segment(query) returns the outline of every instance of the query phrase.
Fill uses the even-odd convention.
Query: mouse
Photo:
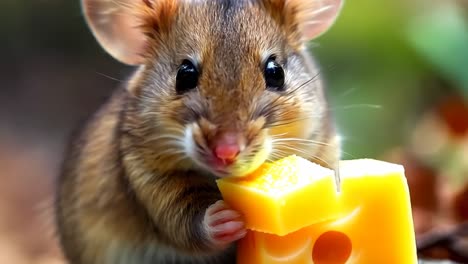
[[[318,65],[306,44],[324,33],[334,24],[342,6],[342,0],[95,0],[81,0],[84,19],[95,39],[104,52],[120,63],[134,67],[130,75],[72,135],[66,150],[57,182],[55,209],[57,233],[64,256],[72,264],[218,263],[223,264],[236,263],[236,242],[247,234],[242,215],[223,201],[215,181],[224,177],[242,177],[252,172],[262,164],[295,154],[329,168],[335,168],[340,158],[340,143],[334,119],[328,105],[325,84]]]

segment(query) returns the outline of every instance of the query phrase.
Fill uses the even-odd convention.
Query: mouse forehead
[[[186,31],[187,38],[206,44],[201,47],[207,49],[214,48],[211,44],[216,45],[218,49],[238,49],[247,48],[253,45],[260,48],[269,42],[281,37],[278,25],[269,15],[265,9],[257,1],[249,0],[207,0],[205,1],[190,1],[181,8],[178,19],[178,30]]]
[[[182,56],[179,60],[184,59],[183,56],[188,56],[199,65],[201,72],[201,93],[208,93],[212,95],[227,89],[235,90],[244,89],[250,85],[249,89],[255,90],[253,83],[261,83],[262,73],[261,67],[263,63],[272,53],[281,57],[282,48],[284,41],[279,27],[271,17],[256,2],[237,0],[219,0],[217,1],[207,1],[203,4],[188,5],[181,11],[177,26],[179,33],[178,54]]]
[[[177,46],[179,50],[178,54],[182,56],[186,54],[193,57],[201,64],[210,63],[214,60],[219,63],[224,62],[237,62],[241,59],[251,60],[254,59],[263,59],[264,53],[271,52],[271,49],[275,49],[282,40],[281,32],[277,24],[258,3],[253,1],[241,0],[217,0],[200,3],[188,3],[181,8],[177,18],[175,39],[178,41]]]

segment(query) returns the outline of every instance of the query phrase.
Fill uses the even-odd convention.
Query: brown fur
[[[223,131],[236,131],[247,147],[237,163],[254,168],[259,165],[250,162],[261,150],[267,137],[294,139],[286,144],[273,143],[273,153],[267,158],[271,161],[290,154],[297,154],[330,167],[334,166],[339,156],[334,131],[317,69],[297,41],[291,42],[290,35],[295,35],[274,18],[280,18],[264,5],[253,1],[212,1],[202,4],[190,4],[173,1],[142,1],[136,10],[142,20],[151,52],[144,53],[145,60],[129,81],[126,89],[119,89],[85,126],[74,140],[65,159],[57,200],[57,221],[64,251],[72,264],[157,263],[234,263],[234,248],[220,249],[208,241],[202,222],[206,208],[221,198],[214,181],[214,174],[184,153],[183,139],[188,127],[193,127],[193,142],[199,146],[199,159],[209,156],[210,145]],[[267,50],[275,53],[278,61],[285,65],[288,90],[282,94],[266,91],[262,68]],[[175,91],[175,75],[182,60],[191,55],[197,56],[201,74],[197,90],[180,96]],[[234,166],[230,173],[235,176],[246,168]]]

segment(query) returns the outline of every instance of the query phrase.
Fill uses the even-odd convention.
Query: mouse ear
[[[112,56],[121,62],[131,65],[138,65],[144,62],[144,55],[147,54],[151,39],[150,35],[161,29],[160,21],[164,24],[165,18],[159,17],[167,14],[166,9],[174,10],[176,0],[170,0],[158,1],[158,5],[154,4],[155,0],[81,0],[82,8],[85,18],[94,36],[102,47]]]
[[[274,18],[280,22],[286,29],[293,41],[307,41],[316,38],[328,30],[334,23],[341,9],[344,0],[263,0],[263,2]]]
[[[301,32],[303,37],[307,40],[310,40],[316,38],[328,30],[336,20],[343,4],[343,0],[285,0],[285,6],[286,12],[289,12],[289,15],[293,16],[292,20],[296,21],[297,25]]]

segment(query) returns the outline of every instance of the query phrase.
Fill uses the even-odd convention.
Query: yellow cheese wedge
[[[342,178],[341,193],[337,194],[332,186],[325,186],[319,189],[314,189],[313,202],[288,200],[292,202],[307,203],[308,207],[299,212],[281,215],[281,221],[287,222],[292,218],[312,219],[309,215],[323,215],[322,209],[334,216],[327,221],[306,223],[301,229],[286,235],[278,234],[270,234],[254,231],[249,231],[246,237],[238,242],[238,264],[381,264],[417,264],[416,248],[409,193],[403,166],[375,160],[363,159],[362,160],[342,161],[340,165],[340,173]],[[264,207],[265,200],[251,200],[247,197],[243,197],[244,202],[248,200],[256,204],[260,211],[254,215],[269,223],[271,219],[263,216],[271,216],[270,212],[264,211],[273,206],[271,203]],[[306,175],[322,175],[322,170],[314,167],[314,171],[309,171]],[[230,200],[229,203],[235,205],[239,200]],[[324,209],[320,202],[332,207]],[[324,197],[317,203],[316,197]],[[308,199],[305,195],[299,199]],[[245,196],[251,194],[244,191]],[[269,204],[274,200],[267,200]],[[251,213],[246,211],[240,211],[244,213]]]
[[[291,156],[270,164],[265,164],[252,174],[245,177],[219,179],[217,183],[225,202],[233,208],[244,215],[247,229],[280,235],[285,235],[314,223],[336,218],[338,213],[334,206],[337,202],[335,191],[334,171],[322,167],[297,156]]]

